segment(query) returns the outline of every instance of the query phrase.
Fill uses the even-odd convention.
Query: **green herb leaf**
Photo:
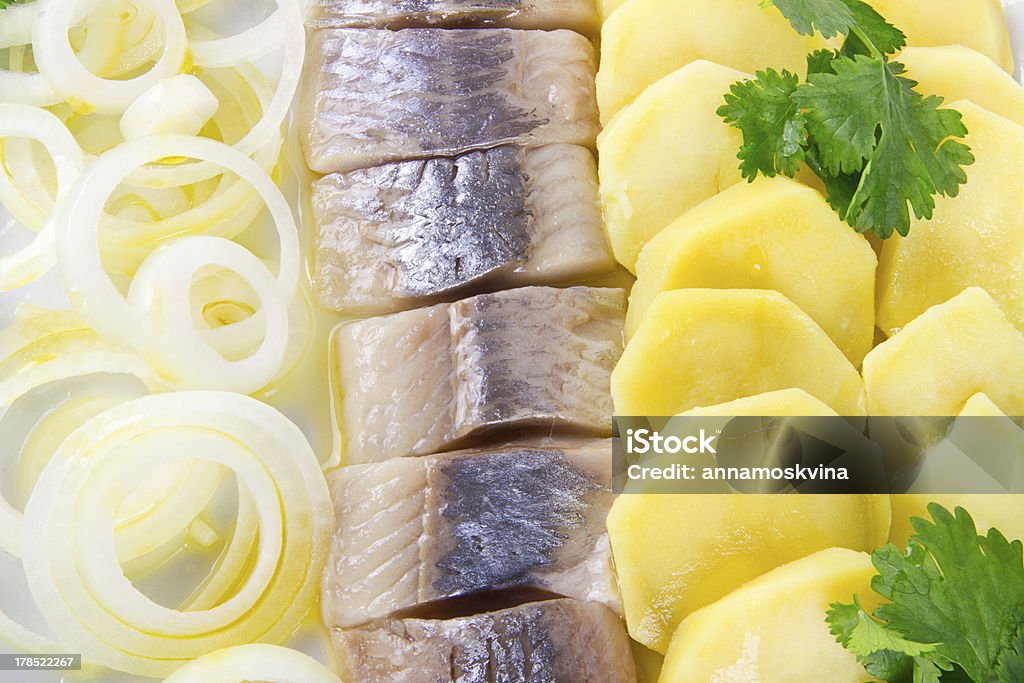
[[[842,50],[819,50],[807,56],[808,78],[802,84],[794,74],[767,69],[754,79],[733,85],[718,113],[728,123],[741,131],[744,140],[738,155],[742,176],[752,181],[759,175],[771,177],[781,174],[793,177],[804,162],[820,177],[826,189],[828,201],[840,217],[861,233],[872,233],[884,239],[895,233],[908,235],[912,215],[920,219],[932,218],[937,195],[956,196],[967,176],[963,168],[975,161],[969,149],[960,139],[968,133],[958,112],[940,108],[942,98],[924,97],[914,89],[918,84],[905,76],[903,64],[889,61],[885,54],[903,47],[906,38],[861,0],[778,0],[762,2],[763,6],[775,5],[801,33],[821,32],[825,36],[846,35]]]
[[[762,0],[761,7],[775,6],[786,17],[797,32],[806,35],[813,35],[815,30],[827,39],[840,35],[845,37],[857,32],[862,39],[868,42],[881,54],[894,54],[906,46],[906,35],[889,23],[869,5],[861,0]]]
[[[959,507],[954,514],[933,503],[928,509],[933,521],[911,520],[916,532],[905,554],[892,544],[877,549],[871,557],[878,574],[872,581],[873,590],[888,601],[868,616],[856,596],[853,605],[833,605],[826,618],[837,641],[856,655],[871,675],[891,683],[1018,682],[1024,680],[1024,548],[1019,541],[1010,542],[995,529],[980,537],[969,514]]]
[[[798,106],[792,97],[799,83],[798,77],[784,70],[780,73],[769,69],[756,74],[756,79],[734,84],[725,98],[726,103],[717,112],[725,121],[739,128],[743,135],[743,144],[738,155],[742,163],[740,167],[743,177],[753,181],[759,173],[772,178],[780,173],[792,177],[797,172],[805,154],[804,147],[806,136],[803,120],[798,111]]]

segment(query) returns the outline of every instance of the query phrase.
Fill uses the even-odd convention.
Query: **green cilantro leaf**
[[[752,182],[759,173],[772,178],[780,173],[791,177],[795,175],[805,155],[804,145],[806,137],[803,120],[798,111],[798,104],[792,99],[800,81],[797,76],[784,70],[780,73],[771,69],[757,73],[755,79],[734,84],[725,98],[725,104],[718,111],[719,116],[742,131],[743,143],[738,155],[741,162],[741,174]]]
[[[742,132],[743,143],[738,154],[742,176],[752,181],[758,176],[795,175],[804,162],[822,179],[829,203],[843,220],[860,232],[887,238],[896,232],[908,235],[912,214],[919,219],[931,219],[938,195],[955,197],[967,177],[964,167],[975,162],[969,148],[960,140],[968,133],[959,112],[940,108],[942,98],[923,96],[914,89],[918,84],[905,76],[903,64],[889,61],[886,54],[904,47],[906,37],[861,0],[764,0],[762,6],[776,6],[800,33],[820,32],[827,37],[846,35],[846,41],[840,50],[819,50],[807,56],[808,76],[803,84],[794,74],[768,69],[757,74],[755,79],[733,84],[717,114]]]
[[[762,0],[761,7],[768,7],[774,5],[787,19],[798,33],[811,36],[815,30],[827,39],[839,35],[847,37],[855,33],[863,40],[869,43],[881,54],[894,54],[906,46],[906,35],[889,23],[869,5],[861,0]]]
[[[834,604],[826,617],[831,630],[841,644],[855,654],[871,675],[891,683],[1018,683],[1024,679],[1024,548],[1019,541],[1010,542],[995,529],[980,537],[969,514],[959,507],[954,514],[933,503],[928,509],[933,521],[912,519],[916,533],[905,552],[890,544],[875,550],[871,558],[878,573],[871,586],[886,601],[869,616],[855,596],[853,605]]]
[[[799,87],[793,97],[800,106],[807,130],[820,152],[820,161],[827,175],[852,174],[863,168],[864,173],[843,217],[860,232],[872,232],[885,239],[895,230],[906,236],[910,225],[908,202],[918,218],[931,218],[935,204],[934,195],[955,196],[967,175],[960,166],[972,164],[974,158],[967,146],[956,140],[967,132],[957,111],[938,108],[942,100],[936,97],[925,98],[913,90],[915,82],[902,76],[902,65],[867,56],[839,57],[831,62],[833,73],[814,73]]]

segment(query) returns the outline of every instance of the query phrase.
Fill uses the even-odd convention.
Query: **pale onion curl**
[[[0,104],[0,145],[5,138],[27,138],[40,142],[50,155],[56,174],[57,189],[54,204],[65,200],[85,165],[85,158],[80,146],[64,124],[56,116],[45,110],[21,104]],[[31,243],[18,251],[0,258],[0,291],[9,291],[34,281],[52,268],[55,261],[55,230],[52,219],[46,221]],[[25,201],[11,181],[5,170],[0,166],[0,203]]]
[[[80,179],[68,201],[61,206],[56,219],[58,266],[69,298],[90,325],[104,337],[138,349],[164,381],[177,388],[199,388],[252,393],[272,382],[282,370],[286,359],[290,327],[288,309],[297,295],[300,267],[298,231],[290,207],[276,185],[256,163],[231,147],[207,139],[164,135],[125,143],[97,159]],[[262,196],[277,230],[279,247],[278,273],[275,277],[259,259],[236,243],[219,237],[195,236],[172,241],[150,255],[137,272],[126,298],[105,271],[100,250],[99,229],[107,199],[130,172],[141,165],[172,157],[205,160],[239,176]],[[208,266],[233,271],[254,290],[262,306],[254,315],[215,332],[219,338],[238,338],[248,344],[261,333],[262,341],[249,357],[230,360],[209,345],[209,332],[195,329],[189,295],[194,279]]]
[[[267,683],[341,683],[339,678],[312,657],[293,649],[265,644],[249,644],[226,649],[206,655],[183,667],[166,679],[163,683],[243,683],[257,680]]]
[[[32,42],[33,53],[39,72],[61,97],[74,103],[77,108],[107,114],[119,114],[144,92],[164,79],[182,72],[188,53],[188,42],[184,24],[173,0],[147,0],[163,24],[164,37],[162,53],[152,68],[137,77],[121,80],[103,78],[91,72],[77,57],[69,41],[68,32],[74,21],[76,8],[82,0],[35,0],[41,8],[33,26]]]
[[[150,396],[119,405],[88,422],[65,441],[42,473],[25,512],[25,522],[34,542],[25,549],[24,564],[32,593],[40,610],[60,640],[92,662],[122,671],[148,676],[166,676],[189,661],[217,650],[253,642],[283,642],[297,629],[315,602],[334,520],[328,490],[317,459],[301,431],[275,409],[242,395],[216,392],[185,392]],[[180,611],[159,605],[138,591],[121,571],[114,547],[112,498],[132,485],[131,474],[150,464],[197,458],[215,462],[233,471],[252,499],[260,522],[255,561],[236,592],[225,601],[202,611]]]

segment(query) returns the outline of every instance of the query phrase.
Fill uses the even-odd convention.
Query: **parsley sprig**
[[[757,73],[755,79],[733,84],[717,114],[742,132],[743,144],[738,154],[742,176],[752,181],[760,174],[770,177],[780,174],[793,177],[804,162],[822,179],[830,206],[857,231],[887,238],[895,232],[908,235],[911,209],[917,218],[932,218],[936,195],[955,196],[967,178],[963,169],[975,160],[970,150],[960,139],[968,132],[958,111],[941,108],[942,97],[920,95],[902,64],[888,57],[906,46],[906,36],[862,0],[762,0],[762,7],[775,6],[800,34],[811,35],[816,31],[826,38],[841,36],[845,39],[840,50],[819,50],[809,55],[807,81],[785,70],[766,69]]]
[[[960,507],[953,514],[933,502],[928,509],[933,521],[916,518],[911,521],[916,532],[905,553],[891,543],[874,551],[872,561],[879,574],[872,579],[872,589],[885,600],[872,615],[867,613],[856,595],[852,604],[833,604],[827,618],[832,633],[843,646],[855,654],[871,676],[892,683],[1019,683],[1024,680],[1024,548],[1019,540],[1010,542],[995,528],[980,537],[971,516]]]

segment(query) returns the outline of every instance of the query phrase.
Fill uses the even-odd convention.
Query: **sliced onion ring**
[[[166,679],[164,683],[241,683],[258,680],[267,683],[340,683],[340,679],[312,657],[292,649],[266,644],[250,644],[230,648],[207,655],[183,667]]]
[[[56,218],[58,266],[70,299],[96,331],[113,341],[133,345],[151,356],[155,348],[171,349],[172,340],[154,340],[153,330],[137,318],[137,311],[148,304],[142,294],[136,295],[135,307],[122,295],[104,269],[99,249],[98,228],[107,198],[132,170],[144,164],[170,157],[187,157],[212,162],[237,175],[256,189],[268,207],[278,233],[281,254],[276,281],[286,308],[297,294],[300,264],[298,232],[290,207],[278,188],[256,163],[231,147],[207,139],[176,136],[165,136],[132,141],[112,150],[93,163],[82,177]],[[281,365],[268,369],[277,346],[269,344],[258,365],[262,370],[261,377],[244,376],[252,366],[231,365],[224,359],[216,378],[204,378],[202,387],[238,390],[259,381],[269,382]],[[276,296],[261,296],[267,307],[262,313],[270,324],[264,326],[268,339],[285,332],[272,329],[278,319]],[[158,251],[148,257],[158,263],[181,265],[185,252],[175,250],[172,257]],[[164,374],[187,384],[187,371],[178,363]],[[147,281],[156,282],[159,278],[151,271],[158,266],[144,264],[139,271],[148,271]],[[188,247],[190,263],[197,263],[193,248]],[[224,379],[224,384],[204,384],[208,379]],[[156,335],[172,335],[174,330],[155,330]],[[255,317],[238,324],[254,325],[258,323]],[[232,263],[238,265],[238,259],[232,255]],[[225,246],[219,253],[235,248]]]
[[[121,671],[149,676],[166,676],[189,660],[220,649],[257,641],[281,642],[296,629],[315,602],[333,523],[333,510],[318,460],[300,430],[276,410],[249,397],[219,392],[182,392],[150,396],[117,406],[87,423],[66,440],[43,472],[25,512],[26,527],[36,541],[25,552],[26,575],[41,612],[62,641],[80,650],[87,659]],[[260,522],[260,539],[254,568],[234,596],[209,610],[184,612],[157,605],[139,592],[121,573],[113,547],[113,530],[105,493],[125,473],[123,466],[135,459],[202,459],[217,462],[233,470],[253,497]]]
[[[64,200],[79,177],[85,164],[84,154],[74,137],[57,117],[45,110],[25,105],[13,104],[0,104],[0,138],[13,137],[23,137],[39,141],[51,156],[57,179],[57,203]],[[0,258],[0,291],[7,291],[25,285],[46,273],[55,264],[55,228],[51,217],[29,245],[14,253]],[[16,191],[16,188],[4,188],[8,191]]]
[[[180,73],[187,57],[188,43],[184,25],[173,0],[149,0],[162,22],[164,31],[164,51],[154,66],[142,75],[126,80],[114,80],[102,78],[92,73],[78,60],[68,39],[68,31],[73,22],[77,5],[84,0],[37,0],[40,6],[39,14],[33,27],[33,53],[38,69],[55,91],[65,98],[99,113],[110,114],[122,113],[136,98],[161,80]]]

